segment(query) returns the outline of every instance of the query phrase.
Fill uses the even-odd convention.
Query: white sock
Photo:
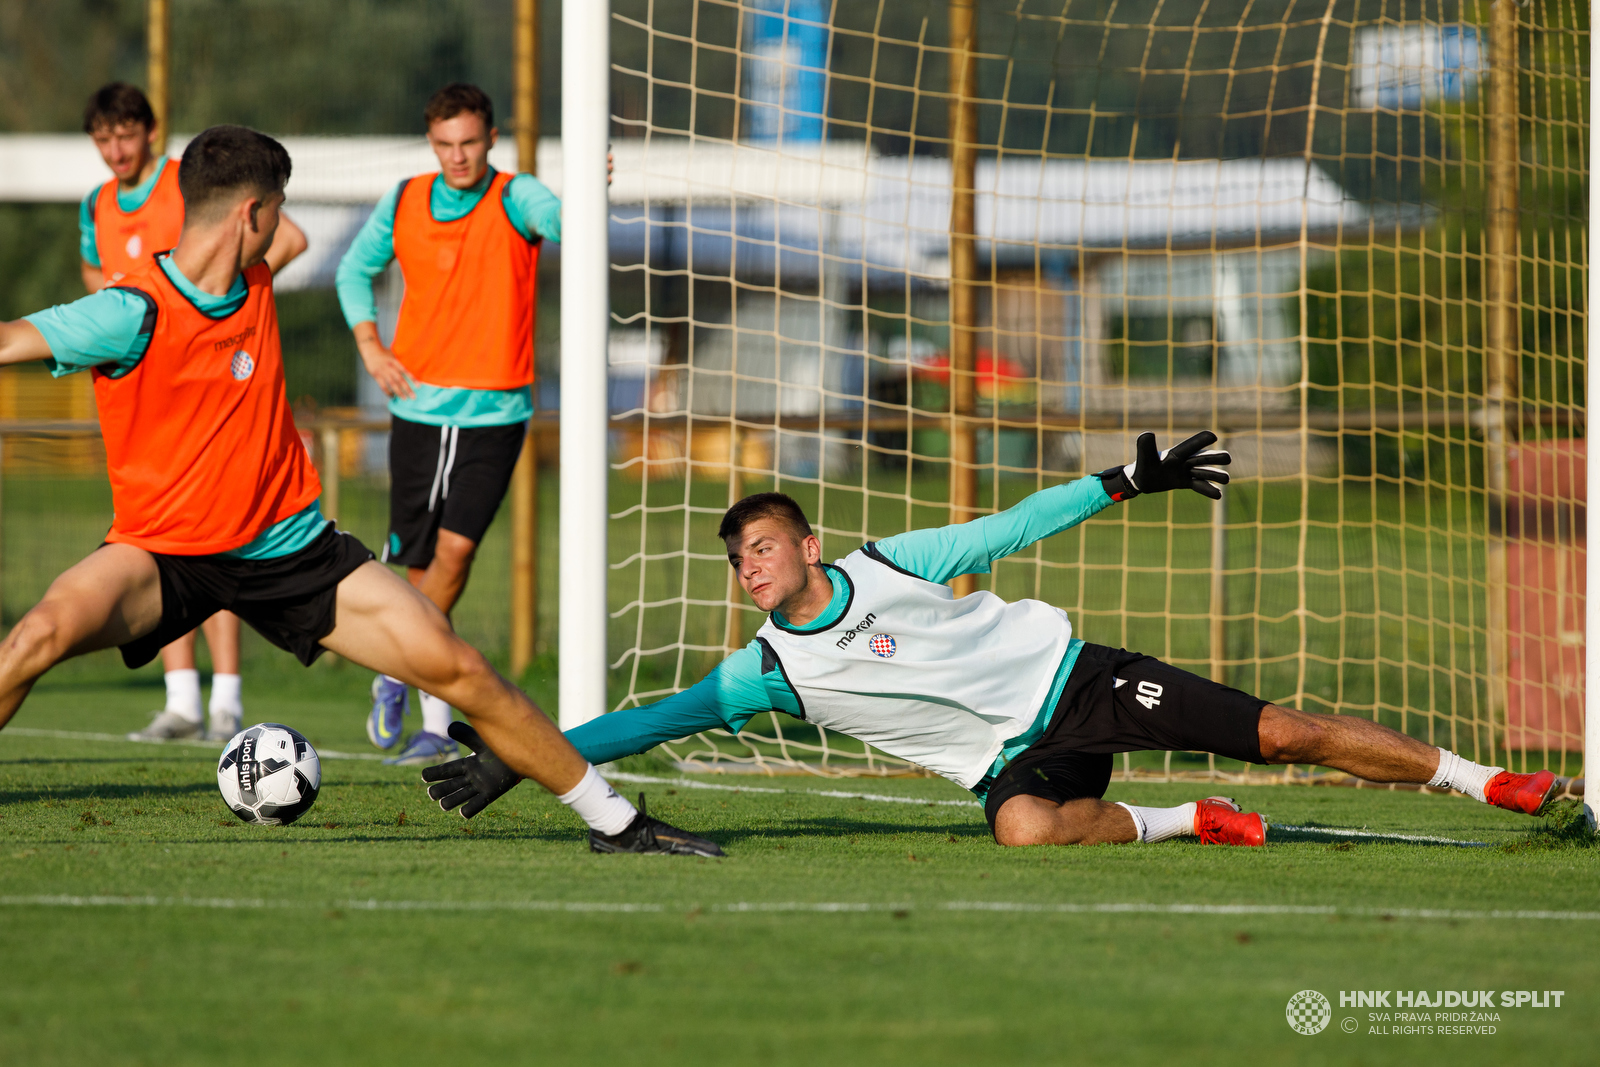
[[[1463,793],[1481,802],[1487,802],[1483,789],[1490,780],[1504,769],[1499,767],[1485,767],[1443,748],[1439,748],[1440,757],[1438,767],[1433,777],[1426,785],[1433,787],[1447,787]]]
[[[593,829],[608,836],[618,834],[631,823],[637,813],[633,805],[614,791],[591,763],[578,784],[569,792],[558,797],[561,802],[567,805]]]
[[[242,712],[241,691],[241,676],[236,674],[213,673],[209,704],[210,712],[214,715],[220,712]]]
[[[164,677],[167,691],[165,710],[178,715],[186,720],[197,724],[202,721],[200,676],[197,669],[181,669],[166,672]]]
[[[385,674],[380,676],[393,685],[398,686],[405,685],[401,680]]]
[[[1183,835],[1193,835],[1197,805],[1193,802],[1169,808],[1138,807],[1118,802],[1132,816],[1139,841],[1152,843]]]
[[[423,731],[441,737],[448,737],[448,727],[452,720],[452,707],[441,699],[419,691],[422,715]]]

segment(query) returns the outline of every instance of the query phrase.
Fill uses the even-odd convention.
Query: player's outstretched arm
[[[44,336],[32,323],[21,319],[10,322],[0,322],[0,366],[47,359],[52,355],[51,349]]]
[[[968,522],[899,534],[876,543],[875,550],[896,567],[932,582],[943,583],[958,575],[988,573],[993,563],[1039,541],[1077,525],[1112,504],[1098,475],[1037,491],[1007,510]]]
[[[932,582],[943,583],[960,574],[988,573],[993,562],[1083,522],[1112,503],[1144,493],[1189,488],[1213,498],[1221,496],[1216,484],[1226,484],[1229,475],[1218,468],[1232,462],[1228,452],[1204,449],[1218,438],[1206,430],[1163,454],[1156,449],[1153,433],[1140,436],[1136,462],[1035,493],[1005,511],[969,522],[933,529],[912,531],[877,542],[877,551],[895,566]]]
[[[726,715],[718,696],[729,689],[748,688],[726,685],[723,673],[749,674],[743,659],[754,658],[759,686],[759,658],[742,649],[695,686],[654,704],[610,712],[564,733],[585,760],[597,765],[649,751],[659,745],[711,729],[724,728],[738,731],[752,717],[753,708]],[[448,811],[459,807],[463,816],[469,819],[520,782],[466,724],[455,723],[450,728],[451,736],[472,750],[473,755],[424,769],[421,776],[429,784],[428,795]]]

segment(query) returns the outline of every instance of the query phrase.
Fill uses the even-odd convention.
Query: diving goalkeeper
[[[1219,499],[1230,454],[1206,449],[1217,437],[1203,431],[1163,454],[1149,432],[1139,437],[1135,462],[1031,495],[1005,512],[962,524],[906,533],[866,545],[833,564],[822,563],[820,545],[798,504],[778,492],[749,496],[728,509],[719,531],[742,588],[769,617],[751,644],[730,656],[694,687],[657,703],[602,716],[566,734],[584,757],[597,765],[714,727],[739,732],[754,716],[772,709],[845,734],[949,778],[979,796],[995,840],[1002,845],[1152,842],[1190,834],[1209,844],[1263,845],[1268,831],[1263,818],[1217,796],[1165,809],[1103,802],[1115,753],[1146,750],[1204,751],[1250,763],[1322,764],[1374,782],[1427,782],[1512,811],[1535,814],[1547,804],[1556,780],[1549,771],[1521,775],[1481,765],[1363,718],[1308,713],[1276,705],[1140,654],[1077,640],[1065,612],[1034,599],[1009,603],[983,590],[957,600],[944,583],[958,574],[987,573],[995,561],[1135,496],[1184,489]],[[517,781],[464,723],[453,727],[477,755],[425,770],[431,796],[471,817]]]

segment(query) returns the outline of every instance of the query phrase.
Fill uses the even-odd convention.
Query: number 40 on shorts
[[[1136,686],[1137,691],[1136,700],[1148,709],[1153,709],[1159,705],[1164,692],[1163,685],[1149,681],[1139,681]]]

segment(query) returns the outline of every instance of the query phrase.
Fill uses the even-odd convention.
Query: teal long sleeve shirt
[[[791,693],[783,682],[769,685],[764,675],[760,646],[754,642],[729,656],[696,685],[656,703],[609,713],[565,733],[590,763],[604,763],[709,729],[722,728],[738,733],[756,715],[773,710],[793,713]],[[878,551],[894,565],[932,582],[943,583],[960,574],[989,573],[993,563],[1042,539],[1076,526],[1112,503],[1098,476],[1091,476],[1033,494],[1006,511],[962,524],[908,532],[877,542]],[[990,777],[1042,734],[1083,642],[1074,639],[1056,672],[1054,684],[1031,729],[1006,744]],[[835,590],[829,606],[807,630],[822,630],[837,623],[850,598],[844,578],[830,571]]]
[[[487,390],[443,387],[417,381],[414,398],[391,398],[390,413],[415,423],[472,427],[513,424],[527,419],[532,413],[531,390],[527,387],[505,390]],[[348,326],[378,321],[373,282],[394,260],[394,227],[400,184],[383,195],[341,260],[335,275],[336,292]],[[533,175],[519,174],[507,184],[504,200],[510,223],[527,240],[545,239],[561,241],[561,205],[559,199]],[[430,187],[430,212],[436,221],[451,222],[468,215],[484,196],[496,173],[491,167],[482,181],[467,190],[455,190],[437,176]]]

